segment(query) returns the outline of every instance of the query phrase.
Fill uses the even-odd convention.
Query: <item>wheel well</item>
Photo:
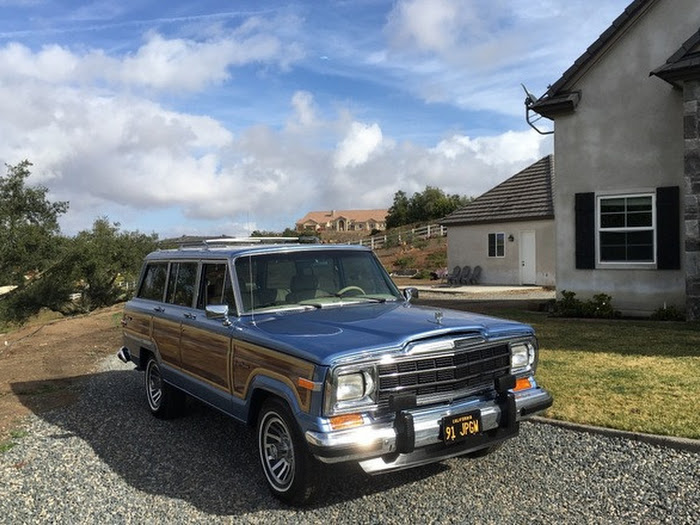
[[[280,396],[269,391],[258,388],[252,393],[249,405],[247,420],[247,424],[251,426],[255,426],[257,422],[258,416],[263,405],[268,399],[276,399],[288,406],[290,405],[287,400]]]
[[[139,358],[138,370],[146,370],[146,365],[150,357],[154,356],[153,352],[143,347],[140,347]]]

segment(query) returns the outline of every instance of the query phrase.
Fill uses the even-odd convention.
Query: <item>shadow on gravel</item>
[[[143,374],[127,370],[105,372],[79,379],[85,388],[76,403],[48,412],[43,410],[27,396],[22,397],[27,407],[44,420],[61,429],[49,438],[58,439],[75,436],[84,440],[109,468],[120,476],[129,486],[146,493],[184,500],[204,512],[214,515],[237,515],[263,510],[288,508],[269,495],[258,460],[253,430],[190,398],[184,417],[169,421],[156,420],[148,411],[142,388]],[[348,469],[325,472],[323,493],[309,509],[320,508],[384,491],[432,476],[449,468],[439,463],[421,468],[373,477],[357,471]],[[50,391],[55,388],[54,381],[11,384],[14,393],[30,390]],[[137,494],[127,490],[124,498],[139,498]],[[85,477],[97,474],[85,471]],[[101,483],[97,476],[94,483]]]

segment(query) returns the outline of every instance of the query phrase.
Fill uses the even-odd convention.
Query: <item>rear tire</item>
[[[280,400],[273,398],[264,402],[258,418],[257,429],[258,448],[262,469],[270,490],[275,497],[288,504],[296,506],[307,504],[312,498],[317,488],[318,465],[315,458],[309,453],[302,434],[287,405]]]
[[[147,362],[145,370],[145,389],[148,405],[151,412],[154,416],[160,419],[170,419],[181,415],[184,406],[185,398],[185,394],[180,390],[167,383],[163,380],[160,366],[154,356],[150,356]]]

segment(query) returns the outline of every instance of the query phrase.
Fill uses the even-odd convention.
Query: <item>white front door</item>
[[[520,275],[521,285],[530,284],[532,285],[536,284],[536,235],[535,231],[520,231]]]

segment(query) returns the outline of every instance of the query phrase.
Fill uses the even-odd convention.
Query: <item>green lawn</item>
[[[700,439],[700,323],[677,323],[646,321],[562,319],[550,318],[543,314],[524,312],[508,312],[506,316],[532,324],[538,335],[540,346],[540,359],[537,373],[538,381],[554,395],[555,403],[544,415],[556,419],[632,431]]]
[[[519,310],[510,306],[498,308],[463,302],[419,301],[424,304],[470,310],[529,323],[535,328],[540,344],[540,358],[537,374],[538,382],[554,395],[554,404],[544,415],[551,418],[630,431],[700,439],[700,323],[685,323],[631,320],[597,320],[552,318],[543,313]]]

